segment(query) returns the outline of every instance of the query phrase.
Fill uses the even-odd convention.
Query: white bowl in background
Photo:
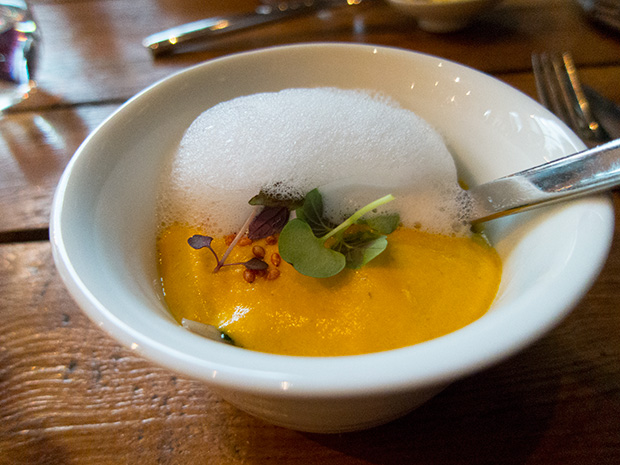
[[[295,87],[326,86],[369,89],[386,94],[435,125],[454,155],[463,178],[472,186],[584,148],[583,143],[561,122],[533,100],[492,77],[444,59],[403,50],[367,45],[318,43],[276,47],[222,57],[185,70],[151,86],[124,104],[87,138],[70,161],[58,185],[52,208],[51,238],[55,262],[72,296],[94,322],[130,349],[163,366],[205,383],[238,408],[278,425],[312,432],[337,432],[357,430],[385,423],[409,412],[454,381],[497,363],[535,341],[559,322],[588,290],[605,260],[611,241],[614,217],[609,196],[595,196],[491,222],[487,232],[503,260],[504,272],[498,295],[488,314],[461,330],[421,344],[385,352],[356,356],[320,358],[284,356],[250,351],[201,338],[180,327],[169,314],[159,289],[155,245],[157,231],[155,202],[163,161],[175,150],[185,130],[197,116],[212,105],[243,95]]]
[[[457,31],[466,27],[479,15],[495,7],[502,0],[387,0],[397,9],[406,14],[417,18],[418,26],[423,30],[430,32],[444,33]]]

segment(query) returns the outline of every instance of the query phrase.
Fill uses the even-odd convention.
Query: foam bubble
[[[161,220],[165,225],[176,221],[208,227],[211,234],[223,234],[236,231],[250,212],[248,200],[262,189],[285,195],[302,195],[318,186],[322,192],[328,212],[336,220],[387,193],[395,194],[396,200],[386,205],[386,210],[399,212],[404,225],[419,225],[430,232],[463,234],[466,228],[454,231],[462,208],[462,190],[458,185],[455,164],[441,137],[429,124],[412,112],[400,107],[392,100],[365,92],[330,88],[289,89],[274,93],[262,93],[237,98],[214,106],[199,116],[187,130],[164,175],[159,206]]]

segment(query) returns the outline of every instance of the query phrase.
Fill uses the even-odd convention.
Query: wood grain
[[[208,50],[172,57],[153,59],[140,42],[146,35],[173,26],[211,16],[250,11],[256,3],[251,1],[228,0],[225,7],[217,2],[167,1],[134,0],[130,2],[109,1],[34,2],[34,12],[39,22],[45,40],[38,80],[43,93],[33,99],[32,105],[49,103],[51,97],[62,103],[123,100],[156,81],[190,65],[230,53],[277,45],[315,41],[338,41],[367,43],[405,48],[444,57],[492,74],[530,70],[530,52],[545,50],[571,50],[579,66],[618,64],[620,53],[620,42],[604,30],[591,27],[574,2],[569,0],[506,0],[497,8],[481,16],[470,29],[451,34],[435,35],[419,30],[412,19],[401,14],[382,2],[374,2],[368,7],[345,7],[334,13],[324,13],[264,27],[241,33],[214,44]],[[580,34],[565,34],[577,30]]]
[[[613,255],[593,289],[566,321],[539,342],[508,361],[455,384],[417,411],[394,423],[365,432],[331,436],[298,433],[263,423],[223,402],[201,383],[162,369],[117,344],[88,320],[70,299],[52,264],[48,242],[0,245],[0,393],[0,464],[79,464],[86,457],[96,463],[201,463],[256,464],[269,463],[398,464],[403,463],[612,464],[620,457],[620,344],[616,343],[620,328],[620,314],[615,305],[620,278],[620,234],[616,234]]]
[[[101,105],[32,112],[13,113],[0,120],[0,235],[4,232],[38,228],[46,228],[49,223],[50,208],[53,194],[61,174],[74,152],[92,130],[100,124],[118,105]]]
[[[248,0],[205,2],[190,0],[32,0],[33,8],[44,37],[36,94],[0,118],[0,464],[172,464],[440,464],[620,464],[620,232],[616,232],[609,260],[592,289],[565,321],[539,341],[509,360],[457,383],[408,416],[385,426],[358,433],[335,435],[303,434],[266,424],[225,403],[201,383],[161,368],[111,339],[81,312],[68,294],[54,266],[46,234],[53,191],[66,164],[87,135],[132,95],[158,80],[205,60],[260,47],[314,41],[341,41],[394,46],[440,56],[489,73],[536,98],[529,53],[544,50],[571,50],[585,82],[620,103],[620,36],[590,24],[572,0],[504,0],[499,7],[480,16],[471,29],[438,36],[417,29],[415,22],[389,8],[384,2],[311,16],[246,32],[190,54],[154,59],[140,44],[141,39],[152,32],[200,18],[251,10],[258,3]],[[620,194],[616,194],[616,217],[620,217]]]

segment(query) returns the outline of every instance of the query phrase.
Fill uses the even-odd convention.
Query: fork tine
[[[588,104],[581,101],[579,94],[583,95],[580,82],[577,76],[572,58],[567,52],[560,55],[553,55],[551,61],[557,82],[560,87],[560,91],[569,121],[569,125],[575,129],[577,133],[583,135],[588,125],[587,118],[583,110],[585,108],[589,108]]]
[[[560,54],[550,54],[546,53],[532,54],[532,63],[537,89],[541,102],[568,125],[584,140],[600,142],[609,140],[609,136],[597,121],[592,112],[588,101],[584,94],[571,54],[567,52]]]
[[[602,141],[610,138],[604,129],[598,122],[591,109],[590,104],[584,92],[572,57],[569,52],[564,52],[562,56],[565,71],[570,83],[568,92],[572,91],[576,97],[572,99],[575,118],[581,126],[585,134],[589,135],[589,139]]]
[[[550,95],[547,91],[548,87],[546,81],[547,78],[546,73],[546,69],[543,64],[542,54],[532,53],[531,60],[537,93],[540,101],[543,105],[551,111],[553,111],[551,108],[552,104]]]
[[[557,74],[551,58],[548,53],[543,52],[539,54],[532,54],[532,63],[536,86],[540,101],[547,108],[566,123],[567,125],[572,126],[572,124],[565,105],[565,100],[561,94],[561,89],[557,79]]]

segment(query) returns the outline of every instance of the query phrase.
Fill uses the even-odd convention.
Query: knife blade
[[[165,54],[180,53],[196,49],[212,40],[226,34],[317,12],[328,8],[348,6],[360,4],[362,0],[304,0],[302,1],[280,2],[276,5],[266,4],[261,5],[252,12],[232,15],[224,17],[212,17],[181,25],[150,35],[142,41],[142,45],[148,49],[156,56]]]

